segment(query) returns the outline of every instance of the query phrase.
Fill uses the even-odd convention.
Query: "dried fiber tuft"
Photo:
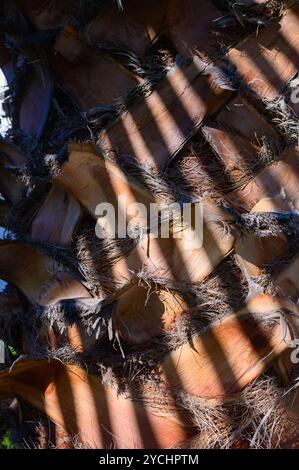
[[[94,335],[97,339],[107,330],[107,322],[109,321],[109,317],[105,317],[102,311],[102,302],[95,299],[72,299],[68,300],[64,300],[45,308],[40,308],[37,313],[41,321],[49,323],[50,326],[55,326],[59,333],[63,334],[67,327],[75,324],[81,326],[86,331],[89,336]]]
[[[182,393],[177,398],[177,403],[190,413],[199,432],[196,448],[231,448],[238,439],[247,442],[249,447],[256,448],[270,448],[279,446],[279,437],[284,421],[283,411],[280,404],[283,400],[285,390],[278,382],[276,378],[269,375],[264,375],[250,385],[241,393],[236,396],[208,400]]]

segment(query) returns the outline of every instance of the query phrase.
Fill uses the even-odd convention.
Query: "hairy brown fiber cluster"
[[[298,257],[299,235],[299,153],[298,144],[299,2],[295,0],[95,0],[2,0],[1,5],[0,65],[7,84],[2,105],[11,125],[0,138],[0,224],[4,233],[0,240],[0,278],[7,284],[0,294],[0,342],[5,361],[0,366],[0,443],[8,433],[15,448],[174,448],[299,447],[298,365],[299,307]],[[188,205],[192,219],[200,205],[202,240],[183,238],[193,230],[181,220],[181,210]],[[98,207],[114,208],[114,224],[127,230],[111,236],[107,209],[99,213]],[[158,207],[156,236],[152,236],[151,207]],[[170,223],[167,237],[161,232],[165,219]],[[137,212],[141,204],[147,215]]]

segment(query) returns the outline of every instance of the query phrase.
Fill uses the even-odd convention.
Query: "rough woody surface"
[[[0,278],[6,285],[0,293],[0,339],[5,342],[5,363],[0,365],[0,442],[10,432],[13,447],[100,448],[298,448],[299,404],[297,399],[299,315],[298,249],[299,237],[299,162],[298,145],[299,1],[263,0],[124,0],[120,1],[59,0],[1,1],[0,65],[7,84],[3,105],[11,124],[0,140],[0,218],[4,233],[0,242]],[[200,206],[202,236],[191,237]],[[180,215],[189,202],[191,226]],[[168,233],[163,233],[165,219],[168,223]]]

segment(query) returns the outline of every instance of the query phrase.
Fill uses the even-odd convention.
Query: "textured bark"
[[[299,333],[298,234],[299,208],[298,103],[294,102],[298,71],[298,1],[173,0],[125,0],[119,1],[43,0],[6,0],[0,8],[1,31],[0,65],[9,86],[4,95],[4,109],[12,124],[0,143],[0,226],[7,229],[0,241],[0,278],[7,283],[0,295],[0,337],[5,342],[7,363],[0,369],[0,441],[12,424],[20,430],[16,448],[29,442],[33,447],[152,448],[191,448],[298,447],[298,433],[289,431],[298,420],[296,390],[299,374],[293,360]],[[202,208],[203,238],[192,236],[199,203]],[[190,203],[192,226],[180,217],[185,204]],[[28,438],[18,414],[30,421]],[[169,222],[169,235],[163,236],[163,222]],[[115,222],[109,218],[108,206],[115,211]]]
[[[171,70],[161,85],[143,102],[134,106],[117,122],[99,135],[99,144],[104,155],[116,159],[124,155],[128,155],[135,158],[142,164],[149,163],[154,167],[160,168],[176,155],[188,139],[194,134],[204,118],[216,112],[218,108],[232,96],[233,92],[232,86],[222,70],[207,66],[197,58],[193,63],[185,69],[177,68]]]
[[[39,253],[30,247],[19,242],[9,241],[1,241],[0,248],[0,269],[2,279],[15,285],[20,289],[33,304],[44,305],[49,305],[60,300],[84,297],[88,297],[88,292],[73,274],[61,268],[58,263],[53,258]]]
[[[0,391],[10,394],[15,393],[36,407],[46,412],[53,421],[76,433],[85,444],[97,448],[108,448],[112,447],[123,448],[161,448],[170,447],[173,443],[185,439],[193,431],[169,419],[153,415],[145,406],[134,402],[130,399],[123,397],[118,397],[115,391],[102,385],[100,381],[76,366],[65,366],[58,362],[32,361],[17,364],[11,374],[4,372],[0,373]],[[89,426],[85,427],[88,421]]]

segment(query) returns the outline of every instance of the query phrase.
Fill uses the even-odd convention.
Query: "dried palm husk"
[[[30,301],[31,303],[46,306],[63,299],[85,297],[89,297],[89,293],[74,274],[62,267],[55,259],[40,253],[29,246],[17,241],[0,240],[0,277],[18,287]]]
[[[166,27],[171,38],[178,52],[184,56],[190,56],[197,55],[206,61],[211,60],[220,53],[222,48],[230,43],[232,38],[226,34],[225,27],[222,31],[222,42],[220,45],[218,40],[219,32],[217,21],[222,13],[209,1],[205,0],[200,3],[196,0],[188,0],[182,3],[178,0],[169,2],[166,20]],[[193,17],[197,17],[199,22],[195,25]],[[205,11],[204,18],[201,11]]]
[[[290,261],[284,268],[275,278],[273,281],[279,295],[287,297],[291,299],[295,302],[297,302],[299,297],[299,284],[298,279],[299,257],[295,255]]]
[[[1,176],[0,190],[2,195],[5,196],[8,201],[13,202],[20,197],[22,190],[23,184],[10,173],[9,168],[10,167],[20,166],[26,164],[26,158],[16,149],[14,147],[3,141],[0,141],[0,168]]]
[[[168,389],[170,383],[172,391],[182,390],[186,393],[197,394],[201,396],[225,396],[240,390],[257,376],[283,351],[287,349],[286,344],[290,333],[283,325],[284,315],[291,314],[285,324],[293,322],[293,316],[298,314],[295,306],[286,302],[264,296],[258,296],[247,304],[245,308],[236,315],[231,315],[209,329],[201,336],[194,338],[192,343],[181,348],[169,356],[161,365],[162,372],[160,377],[162,381],[167,380],[166,392],[170,393]],[[74,431],[75,422],[74,413],[67,414],[69,403],[64,393],[60,396],[60,408],[65,420],[63,424],[72,423],[67,425],[68,429]],[[75,369],[72,365],[68,370],[69,380],[72,384],[71,374],[75,373],[78,380],[83,378],[80,368]],[[53,411],[51,401],[46,411],[51,418],[61,423],[57,418],[57,410]],[[41,407],[38,397],[34,403],[31,398],[21,395],[23,399],[27,400],[35,406]],[[226,361],[214,360],[213,355],[221,355],[221,347]],[[13,391],[18,394],[23,393],[19,381],[17,386],[13,386]],[[219,365],[222,372],[219,377],[214,368],[215,364]],[[95,447],[95,441],[91,441],[84,436],[82,440]],[[116,392],[107,390],[105,395],[109,397]],[[28,381],[34,383],[27,373],[27,392],[29,385]],[[82,413],[92,413],[92,410],[85,409]],[[207,374],[206,378],[208,382],[202,379],[202,374]],[[18,364],[16,364],[15,373],[18,377]],[[217,348],[213,345],[214,341],[219,341]],[[11,378],[14,383],[14,370],[13,368]],[[89,384],[93,384],[93,379],[88,377]],[[122,446],[122,442],[114,442],[118,446]],[[236,343],[232,343],[232,338],[237,338]],[[208,356],[206,351],[209,344],[210,344]],[[7,386],[4,384],[4,391],[8,391]],[[36,397],[38,392],[29,394]],[[46,390],[51,389],[53,394],[53,388],[48,386]],[[37,376],[41,377],[40,370]],[[244,356],[244,361],[239,360]],[[194,380],[194,375],[199,378]],[[20,375],[24,377],[22,370]],[[97,397],[102,396],[98,392]],[[42,403],[46,403],[43,398]],[[149,408],[149,413],[153,412]],[[188,378],[192,375],[193,379]],[[154,400],[153,396],[150,401]],[[231,376],[235,373],[235,377]]]
[[[132,178],[128,178],[124,172],[115,164],[109,160],[105,160],[99,155],[91,144],[82,144],[70,143],[68,159],[61,168],[54,180],[59,185],[63,187],[67,192],[71,194],[88,210],[92,217],[97,218],[96,213],[96,207],[101,203],[109,203],[114,205],[116,210],[119,203],[117,197],[122,196],[125,200],[127,205],[138,202],[147,205],[154,201],[149,192],[144,189],[140,183]],[[124,213],[125,217],[129,217],[129,213]]]
[[[13,145],[3,141],[0,145],[0,150],[2,158],[2,170],[6,177],[2,179],[1,186],[3,195],[12,203],[11,211],[7,213],[7,223],[11,225],[14,230],[22,230],[23,233],[29,232],[32,238],[42,241],[64,245],[70,243],[74,232],[82,215],[82,210],[78,201],[54,183],[48,191],[46,185],[40,188],[36,185],[27,168],[28,158],[17,149]],[[25,174],[18,178],[14,174],[10,174],[9,168],[22,172],[25,167]],[[18,216],[24,215],[22,220],[17,220],[17,216],[14,213],[19,204],[22,209],[21,213],[19,207]],[[39,201],[35,201],[37,192],[39,197]],[[26,200],[28,204],[26,208]]]
[[[129,396],[118,396],[114,390],[102,385],[99,380],[76,366],[67,366],[58,361],[51,361],[18,361],[10,371],[3,371],[0,376],[0,391],[8,395],[15,394],[44,412],[55,422],[62,425],[70,432],[78,433],[83,442],[94,447],[101,447],[113,444],[118,448],[147,446],[164,447],[173,445],[193,435],[194,431],[186,419],[178,422],[180,416],[173,412],[169,417],[171,398],[168,402],[168,410],[155,406],[155,395],[146,389],[140,396],[135,389]],[[233,394],[241,391],[267,368],[278,357],[288,348],[288,341],[292,335],[290,324],[294,325],[298,311],[296,305],[266,296],[257,296],[236,314],[227,317],[188,344],[173,352],[161,363],[161,377],[160,392],[165,391],[165,400],[176,392],[224,400],[233,400]],[[128,432],[123,436],[123,425]],[[86,428],[86,422],[93,424]]]
[[[153,338],[161,336],[172,329],[175,322],[182,313],[188,309],[189,305],[181,294],[161,289],[157,286],[135,284],[131,288],[127,290],[116,300],[113,312],[113,327],[124,341],[130,344],[143,346],[150,342]]]
[[[1,66],[1,67],[6,78],[8,87],[5,96],[4,105],[8,116],[11,120],[11,126],[8,133],[16,139],[20,138],[31,143],[34,148],[40,140],[47,121],[52,99],[53,89],[53,85],[49,73],[40,56],[33,48],[28,51],[28,59],[21,53],[15,54],[11,54],[7,62]],[[10,46],[15,47],[11,36],[12,45]],[[9,53],[12,50],[8,49]]]
[[[248,277],[258,277],[262,275],[266,267],[284,259],[288,254],[290,247],[290,237],[293,243],[298,235],[298,231],[297,227],[298,221],[295,212],[290,211],[289,205],[283,197],[278,196],[273,198],[266,198],[259,201],[251,210],[250,214],[256,214],[260,219],[260,223],[254,230],[242,237],[240,239],[235,246],[235,253],[237,261]],[[266,227],[267,233],[263,233],[262,227]]]
[[[195,56],[193,62],[185,67],[177,65],[171,68],[163,81],[149,96],[135,104],[121,118],[98,135],[98,143],[104,156],[115,159],[126,156],[137,159],[139,163],[151,166],[156,170],[164,167],[181,149],[186,142],[194,135],[204,119],[213,114],[227,101],[234,95],[235,87],[227,70],[207,65]],[[174,121],[173,115],[177,116]]]
[[[61,245],[68,245],[72,241],[74,232],[79,222],[82,215],[82,210],[77,200],[61,188],[55,185],[53,185],[47,197],[33,218],[31,225],[30,235],[32,239],[43,241],[54,244]]]
[[[59,27],[64,25],[64,19],[65,15],[70,15],[75,12],[75,8],[71,1],[67,0],[63,0],[55,1],[50,3],[46,0],[30,0],[25,3],[19,0],[13,1],[17,7],[32,24],[38,29],[45,30]]]
[[[18,361],[11,370],[0,373],[0,391],[8,395],[15,394],[35,407],[43,411],[56,423],[61,425],[69,431],[79,435],[82,442],[94,448],[165,448],[192,435],[192,430],[175,421],[157,416],[153,414],[143,406],[123,396],[118,396],[114,390],[101,384],[100,380],[78,367],[64,365],[58,361]]]
[[[222,320],[208,328],[204,333],[170,354],[161,364],[161,376],[166,386],[174,390],[182,390],[187,393],[205,397],[227,396],[240,391],[247,385],[254,380],[278,357],[289,348],[291,339],[298,334],[298,311],[297,306],[282,299],[272,297],[261,294],[249,299],[244,307],[237,313],[223,318]]]
[[[60,52],[50,55],[50,63],[56,80],[65,91],[74,101],[79,106],[82,111],[87,112],[96,107],[109,105],[126,95],[134,88],[140,84],[140,80],[132,73],[126,70],[116,61],[90,48],[84,43],[75,30],[69,28],[61,33],[55,46]],[[96,79],[99,73],[102,78],[101,83]],[[85,86],[88,81],[89,87]]]
[[[0,338],[8,345],[14,345],[14,347],[18,349],[22,344],[23,337],[22,333],[21,324],[21,320],[23,313],[24,306],[21,301],[15,290],[11,286],[7,286],[0,294]],[[6,364],[9,364],[11,359],[7,353],[6,356]]]
[[[280,196],[285,199],[291,210],[295,211],[299,208],[298,197],[298,190],[299,158],[297,150],[293,148],[284,152],[280,157],[279,161],[272,164],[267,167],[258,175],[242,187],[231,192],[227,196],[232,205],[237,208],[250,211],[259,200],[267,198],[272,198]]]
[[[140,232],[141,239],[135,248],[133,243],[130,252],[123,250],[108,263],[107,257],[113,246],[113,240],[110,241],[111,246],[97,253],[90,244],[81,244],[80,251],[80,260],[82,272],[90,279],[94,278],[95,284],[105,284],[109,269],[110,284],[122,284],[130,281],[134,272],[143,271],[154,277],[165,277],[171,280],[178,278],[198,282],[208,275],[211,271],[232,248],[234,237],[227,229],[226,224],[233,217],[208,199],[203,201],[203,217],[204,221],[203,236],[203,248],[200,240],[191,241],[187,248],[183,238],[154,238]],[[127,209],[131,203],[143,203],[148,211],[150,202],[160,202],[130,178],[113,163],[100,157],[90,145],[71,144],[69,158],[54,181],[78,199],[82,205],[87,208],[91,215],[96,219],[96,208],[99,203],[111,203],[116,209],[119,203],[118,196],[126,198],[127,205],[124,210],[125,222],[133,218]],[[135,222],[147,227],[147,221],[142,220],[143,214],[137,222],[135,213]],[[175,223],[170,232],[177,232],[183,228]],[[117,219],[120,214],[115,210]],[[165,205],[165,214],[169,210]],[[103,222],[105,226],[105,216]]]
[[[0,226],[2,227],[6,227],[7,225],[7,215],[9,211],[9,207],[10,207],[6,202],[5,200],[0,200]]]
[[[39,57],[31,57],[33,71],[29,86],[25,93],[23,93],[23,98],[19,107],[18,118],[18,125],[21,131],[27,136],[29,136],[37,141],[41,139],[48,117],[48,115],[52,101],[53,87],[48,71],[42,64]]]
[[[238,96],[227,104],[215,117],[208,120],[203,126],[201,130],[220,160],[222,169],[227,172],[227,177],[230,181],[231,190],[235,187],[241,187],[250,179],[260,171],[267,165],[276,160],[282,149],[278,136],[268,123],[264,120],[260,114],[243,99]]]
[[[286,393],[288,399],[287,403],[283,404],[284,420],[284,424],[281,430],[277,430],[275,438],[278,442],[280,448],[287,449],[298,449],[299,441],[298,425],[299,423],[299,412],[298,389],[298,378],[294,386],[289,388]]]

